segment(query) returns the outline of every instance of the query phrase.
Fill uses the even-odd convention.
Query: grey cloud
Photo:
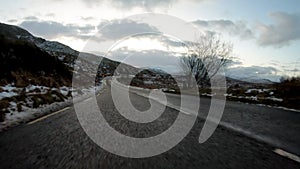
[[[115,7],[126,10],[129,9],[136,7],[140,7],[151,11],[153,9],[157,7],[164,7],[164,8],[168,7],[177,2],[183,0],[81,0],[89,7],[91,7],[99,5],[104,2],[106,2],[114,6]],[[204,1],[202,0],[189,0],[192,1]]]
[[[13,23],[19,21],[15,19],[11,19],[6,21],[9,22]]]
[[[64,25],[60,23],[51,21],[36,21],[26,20],[28,21],[24,21],[19,25],[22,27],[26,29],[35,35],[50,39],[55,38],[62,36],[71,36],[81,38],[88,38],[88,37],[84,35],[90,32],[95,29],[95,27],[91,25],[80,26],[71,24]]]
[[[226,33],[232,36],[238,36],[242,39],[249,39],[254,37],[253,33],[247,26],[245,22],[241,21],[234,22],[229,20],[212,20],[208,21],[202,20],[198,20],[193,22],[195,24],[206,31],[213,32],[222,33]]]
[[[290,72],[300,72],[300,69],[295,68],[293,69],[285,69],[285,71]]]
[[[236,66],[241,65],[244,63],[237,59],[234,60],[230,60],[230,61],[227,65],[227,67]]]
[[[280,71],[275,68],[270,66],[266,67],[260,66],[253,66],[247,67],[239,66],[237,67],[229,67],[226,71],[226,75],[233,78],[240,79],[268,79],[274,81],[279,81],[279,79],[281,76],[277,74]]]
[[[56,38],[62,36],[74,37],[82,39],[87,39],[91,37],[87,35],[96,29],[96,27],[92,25],[87,25],[81,26],[73,24],[62,24],[57,22],[51,21],[38,21],[38,17],[37,20],[25,20],[19,25],[29,31],[35,35],[45,37],[43,38],[51,39]],[[100,24],[98,26],[99,33],[100,37],[93,37],[93,39],[98,40],[114,40],[125,37],[129,35],[135,34],[137,32],[159,32],[156,28],[144,23],[137,23],[137,22],[125,19],[125,20],[104,21]],[[30,17],[26,17],[26,19],[35,19]]]
[[[55,14],[53,13],[49,13],[45,15],[51,17],[55,16]]]
[[[172,47],[186,47],[186,46],[189,42],[184,41],[186,42],[184,42],[179,40],[168,38],[170,37],[163,36],[159,36],[161,37],[157,40],[161,41],[165,45]]]
[[[167,6],[173,3],[179,1],[177,0],[142,0],[144,1],[138,0],[105,0],[104,2],[106,2],[118,8],[130,9],[136,7],[140,7],[148,9],[154,8],[158,6]],[[91,7],[103,3],[103,1],[102,0],[83,0],[83,2],[85,2],[87,6]]]
[[[23,18],[25,20],[38,20],[38,18],[34,16],[28,16]]]
[[[270,60],[272,61],[268,64],[271,65],[277,68],[283,72],[285,74],[289,76],[293,76],[300,75],[300,71],[299,66],[300,68],[300,62],[296,60],[292,62],[285,62],[273,60]]]
[[[79,30],[81,34],[87,34],[94,30],[95,30],[96,27],[92,25],[78,26],[76,26],[72,25],[73,28]]]
[[[76,31],[70,26],[66,26],[61,24],[57,22],[47,21],[25,21],[21,23],[20,26],[28,30],[34,34],[40,36],[42,36],[46,38],[55,38],[59,36],[65,35],[68,36],[76,33]]]
[[[89,21],[95,19],[94,17],[90,16],[88,17],[81,17],[82,20]]]
[[[300,39],[300,14],[289,14],[282,12],[278,12],[270,14],[271,19],[274,21],[274,24],[266,25],[268,24],[259,23],[257,26],[259,32],[258,43],[262,46],[268,46],[281,47],[287,45],[289,45],[292,41]]]
[[[121,49],[115,51],[109,55],[109,58],[127,63],[128,64],[140,67],[159,68],[171,74],[180,72],[181,70],[179,63],[180,62],[179,57],[174,56],[173,52],[169,52],[158,50],[145,50],[141,51],[129,50],[125,48],[121,48]]]
[[[153,31],[152,33],[146,33],[142,35],[135,36],[136,39],[148,38],[153,40],[157,40],[159,42],[163,45],[167,47],[184,47],[190,42],[183,42],[181,41],[168,36],[164,35],[155,28],[150,28],[154,30]],[[148,31],[150,31],[149,29]]]
[[[171,4],[175,2],[177,2],[177,0],[142,0],[144,1],[136,0],[110,0],[115,6],[123,8],[141,7],[143,7],[147,9],[150,9],[159,6],[165,6]]]
[[[285,66],[281,66],[282,70],[287,74],[290,75],[300,75],[300,71],[299,66],[300,64],[294,63],[296,64],[290,64]]]
[[[136,33],[137,32],[159,32],[156,28],[144,23],[137,23],[137,22],[125,19],[123,20],[114,20],[110,22],[103,23],[98,26],[98,30],[99,29],[101,34],[101,38],[105,40],[106,39],[113,39],[113,40],[125,37]]]

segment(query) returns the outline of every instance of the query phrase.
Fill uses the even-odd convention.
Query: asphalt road
[[[249,104],[231,101],[226,101],[226,105],[223,113],[220,125],[226,128],[258,140],[264,142],[273,146],[278,147],[298,155],[300,157],[300,112],[286,109],[260,105]],[[206,119],[210,106],[219,106],[217,101],[214,105],[211,105],[211,99],[206,97],[201,97],[199,105],[200,105],[199,111],[188,110],[193,114],[198,116],[199,118]],[[169,104],[173,107],[178,107],[179,111],[181,95],[166,93]],[[194,101],[196,96],[186,96],[183,98],[187,100],[188,105],[186,105],[187,109],[190,109],[194,104],[198,104]],[[141,95],[149,95],[149,90],[131,89],[132,92]]]
[[[277,147],[259,141],[234,130],[230,130],[225,127],[219,126],[212,136],[204,144],[199,144],[198,139],[199,135],[204,123],[203,119],[200,114],[192,129],[186,137],[176,146],[170,150],[162,154],[153,157],[138,159],[127,158],[118,156],[110,153],[106,151],[93,142],[86,134],[81,127],[76,115],[72,106],[70,108],[43,119],[30,123],[20,125],[0,134],[0,168],[6,169],[13,168],[31,168],[80,168],[89,169],[96,168],[111,169],[116,168],[120,169],[127,168],[168,168],[172,169],[177,168],[247,168],[251,169],[256,168],[270,168],[274,169],[291,168],[300,168],[300,163],[286,157],[280,155],[274,152]],[[136,137],[150,137],[158,134],[169,128],[180,113],[175,109],[167,107],[162,115],[157,119],[149,124],[145,124],[130,122],[118,113],[112,100],[111,95],[110,88],[106,88],[103,92],[97,99],[98,104],[105,118],[114,129],[125,135]],[[223,122],[230,122],[230,119],[235,122],[234,125],[242,124],[245,122],[238,122],[239,118],[250,120],[246,126],[256,126],[256,124],[262,125],[264,123],[256,121],[266,118],[264,117],[248,117],[250,112],[256,112],[253,116],[257,116],[264,112],[269,113],[274,112],[280,122],[286,122],[283,124],[278,124],[280,129],[284,130],[299,122],[299,115],[295,113],[271,108],[257,107],[253,105],[239,104],[227,102],[224,115]],[[132,92],[130,96],[131,101],[138,110],[146,110],[150,105],[148,99]],[[209,109],[209,105],[202,99],[200,110],[203,114]],[[275,124],[269,124],[271,132],[278,132]],[[295,141],[299,136],[295,135],[283,140],[288,140]],[[176,95],[172,101],[172,96],[168,96],[168,100],[175,104],[176,100]],[[299,131],[297,127],[291,129],[291,134]],[[291,125],[282,119],[292,120]],[[274,134],[276,138],[282,136],[279,134]],[[283,113],[289,113],[293,115],[283,115]],[[296,143],[294,149],[299,149]],[[242,116],[237,112],[244,112]],[[252,131],[256,127],[249,127]]]

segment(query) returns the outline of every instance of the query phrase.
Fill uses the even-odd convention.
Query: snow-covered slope
[[[37,46],[46,51],[49,51],[58,52],[70,54],[76,55],[79,53],[68,46],[65,45],[61,43],[54,41],[43,41],[45,42],[37,43],[36,44]]]
[[[34,36],[27,31],[19,27],[0,23],[0,110],[0,121],[14,117],[18,117],[17,113],[26,113],[29,109],[36,108],[58,102],[62,102],[70,98],[73,93],[81,94],[83,92],[79,89],[75,89],[71,87],[75,60],[78,58],[79,52],[61,43],[47,40]],[[108,75],[112,75],[119,63],[102,57],[86,53],[81,53],[83,59],[76,61],[76,68],[84,74],[83,78],[95,78],[95,81],[100,82],[102,78]],[[128,65],[122,65],[125,70],[132,71],[136,68]],[[95,66],[97,70],[96,74],[91,70],[95,70]],[[84,83],[85,79],[78,79]]]

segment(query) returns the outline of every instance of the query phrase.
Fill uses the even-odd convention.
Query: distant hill
[[[247,87],[247,86],[251,87],[249,86],[260,85],[268,85],[276,83],[274,82],[273,82],[267,79],[259,79],[255,80],[245,79],[237,79],[229,77],[226,77],[226,82],[228,87],[233,86],[237,86],[235,85]]]
[[[252,83],[268,84],[273,84],[276,83],[268,79],[264,79],[250,78],[240,78],[239,80]]]

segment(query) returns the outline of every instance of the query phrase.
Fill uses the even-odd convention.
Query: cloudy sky
[[[239,0],[130,0],[17,0],[11,1],[1,0],[0,13],[0,22],[21,26],[33,34],[51,40],[58,41],[70,46],[75,49],[80,51],[84,49],[87,41],[101,29],[101,37],[97,40],[102,42],[115,41],[134,32],[160,32],[155,26],[144,23],[131,20],[125,17],[147,12],[152,12],[170,15],[181,19],[189,23],[196,25],[201,30],[214,32],[220,34],[223,40],[233,43],[234,56],[239,58],[227,73],[235,76],[267,78],[276,81],[283,75],[295,76],[300,74],[300,9],[299,11],[300,1],[292,0],[281,1],[257,0],[247,1]],[[157,62],[157,66],[165,65],[174,71],[175,67],[171,67],[172,63],[163,62],[172,60],[170,54],[168,46],[174,46],[173,41],[159,38],[170,45],[159,45],[158,38],[151,36],[144,38],[130,38],[125,40],[119,44],[118,56],[110,56],[115,59],[125,59],[119,52],[125,50],[130,51],[135,65],[140,66],[148,66]],[[143,49],[144,57],[147,57],[147,65],[138,65],[136,57],[141,55],[136,54],[136,49]],[[157,58],[158,53],[165,54],[166,58],[161,60]],[[96,51],[92,49],[88,52],[99,53],[106,51]]]

